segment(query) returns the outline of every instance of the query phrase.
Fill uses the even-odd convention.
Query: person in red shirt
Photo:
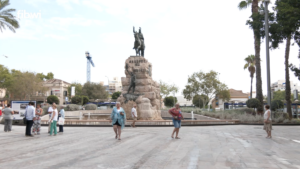
[[[176,132],[176,137],[175,137],[176,139],[180,139],[180,137],[178,137],[179,130],[181,126],[181,120],[184,120],[181,110],[178,103],[174,106],[176,107],[169,110],[169,114],[172,115],[173,123],[175,128],[174,129],[172,133],[171,137],[174,138],[174,133]]]

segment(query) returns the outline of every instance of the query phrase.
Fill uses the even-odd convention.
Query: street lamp
[[[269,22],[268,17],[268,5],[270,2],[270,0],[264,0],[265,8],[265,12],[264,10],[265,16],[265,30],[266,40],[265,38],[266,46],[266,60],[267,76],[267,95],[268,101],[267,99],[268,104],[270,107],[271,110],[271,95],[270,78],[270,67],[269,50],[269,25],[268,20]]]

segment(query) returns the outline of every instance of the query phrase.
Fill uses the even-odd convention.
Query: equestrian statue
[[[144,58],[144,52],[145,48],[144,39],[143,35],[141,31],[141,27],[139,28],[139,32],[137,32],[135,31],[135,27],[133,27],[134,38],[135,38],[134,46],[133,50],[134,48],[136,52],[136,56],[143,56]]]

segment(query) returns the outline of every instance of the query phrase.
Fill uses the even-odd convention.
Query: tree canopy
[[[68,88],[68,93],[71,98],[71,89],[73,85],[75,88],[75,96],[82,95],[82,85],[81,84],[77,82],[75,82],[71,83],[71,84]]]
[[[162,97],[164,98],[168,96],[172,93],[174,93],[174,94],[178,92],[179,88],[174,84],[169,84],[160,80],[160,92]]]
[[[54,79],[54,74],[52,72],[48,72],[50,73],[47,73],[47,75],[45,75],[42,73],[37,73],[37,75],[41,80],[48,79],[46,80]]]
[[[114,92],[112,95],[112,99],[117,99],[121,94],[121,92],[117,91],[118,92]]]
[[[212,70],[210,72],[206,73],[202,71],[197,72],[193,74],[188,79],[188,83],[183,91],[184,98],[188,99],[186,100],[191,100],[195,95],[204,96],[206,97],[199,97],[203,100],[203,104],[206,105],[207,103],[218,95],[224,99],[225,100],[229,100],[230,98],[230,94],[228,88],[225,84],[220,82],[218,78],[219,73],[216,72]]]
[[[102,85],[99,83],[88,82],[84,84],[82,88],[82,95],[88,96],[91,99],[107,99],[109,95],[107,91],[105,90],[106,88]]]
[[[165,106],[169,107],[173,107],[175,103],[176,105],[177,101],[177,98],[172,96],[167,96],[169,97],[165,97],[163,101],[164,101]]]

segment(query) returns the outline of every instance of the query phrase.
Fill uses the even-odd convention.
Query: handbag
[[[65,119],[61,117],[60,117],[58,121],[59,126],[60,125],[64,125],[64,123]]]
[[[178,120],[178,116],[174,116],[174,120]]]

